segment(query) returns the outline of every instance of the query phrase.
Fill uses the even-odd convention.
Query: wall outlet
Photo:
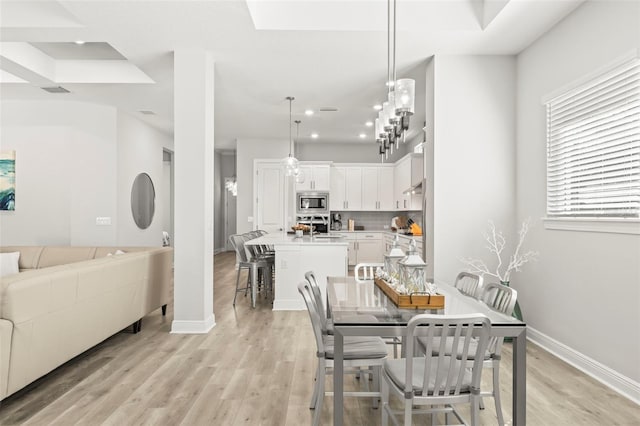
[[[96,217],[96,225],[101,226],[107,226],[111,225],[111,217]]]
[[[389,229],[389,225],[385,225],[384,224],[383,229]]]
[[[254,218],[252,217],[254,216],[248,216],[248,222],[251,223],[252,223]]]

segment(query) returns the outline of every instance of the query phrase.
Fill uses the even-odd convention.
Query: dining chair
[[[457,275],[454,285],[460,292],[466,295],[471,297],[478,298],[481,293],[482,289],[483,281],[483,277],[479,275],[467,272],[462,272]]]
[[[482,393],[481,396],[492,396],[494,399],[499,426],[504,426],[504,421],[501,404],[499,381],[499,375],[502,346],[505,338],[492,336],[489,340],[488,347],[483,360],[483,367],[492,369],[492,391],[487,393]],[[517,298],[517,291],[510,287],[501,284],[489,282],[483,287],[483,291],[481,295],[481,300],[494,310],[510,316],[513,312]]]
[[[328,317],[327,312],[324,306],[323,300],[320,288],[317,282],[314,271],[309,271],[305,273],[305,279],[310,285],[313,297],[321,319],[322,329],[322,333],[332,335],[333,333],[333,323],[332,319]],[[358,314],[356,315],[347,317],[344,319],[353,318],[359,322],[365,322],[374,323],[379,321],[375,316],[366,314]]]
[[[298,289],[304,300],[309,314],[317,348],[316,355],[318,359],[318,364],[315,379],[315,385],[311,401],[310,408],[315,410],[313,418],[313,426],[319,426],[322,408],[325,395],[333,395],[333,392],[325,392],[325,376],[333,373],[334,363],[334,336],[323,333],[320,316],[315,302],[311,286],[306,280],[298,283]],[[358,374],[363,372],[362,368],[370,368],[373,374],[373,390],[349,392],[344,392],[344,396],[352,396],[374,398],[374,407],[380,395],[380,368],[387,355],[386,347],[381,337],[369,337],[345,336],[343,348],[345,374],[352,373]],[[368,380],[364,381],[368,384]]]
[[[270,287],[272,274],[272,262],[265,259],[251,258],[245,246],[245,238],[243,235],[235,234],[228,237],[229,241],[236,252],[238,263],[238,270],[236,280],[236,288],[233,301],[233,307],[236,303],[237,293],[244,291],[246,296],[247,291],[251,290],[251,304],[255,309],[254,288],[257,292],[258,277],[259,275],[258,271],[262,270],[265,282],[265,286]],[[240,288],[239,286],[241,272],[244,268],[248,271],[247,286]]]
[[[388,359],[383,363],[381,384],[382,418],[382,425],[387,426],[391,415],[394,424],[398,424],[397,414],[404,413],[404,425],[411,425],[413,415],[419,413],[432,415],[432,425],[436,414],[444,412],[446,417],[446,424],[449,424],[449,414],[454,414],[459,422],[466,423],[455,409],[454,404],[470,403],[471,409],[471,425],[479,424],[479,411],[482,359],[480,355],[486,351],[491,329],[491,321],[483,314],[474,314],[451,316],[443,315],[421,314],[413,317],[407,324],[406,353],[413,354],[414,340],[418,337],[426,340],[426,355],[421,357],[410,356],[398,359]],[[403,410],[392,410],[389,402],[391,394],[403,401]],[[461,357],[454,357],[444,354],[444,342],[451,340],[452,347]],[[472,369],[468,368],[468,360],[473,360]],[[422,409],[413,409],[421,406],[427,407]],[[451,339],[441,337],[451,335]],[[440,346],[440,350],[436,352],[436,346]]]
[[[379,266],[381,268],[385,265],[382,263],[366,262],[368,263],[362,262],[364,263],[359,263],[355,265],[354,271],[354,275],[357,281],[363,281],[374,280],[376,270]]]

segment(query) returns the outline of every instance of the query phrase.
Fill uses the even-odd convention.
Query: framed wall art
[[[0,210],[7,211],[11,211],[15,210],[15,162],[16,154],[14,150],[9,151],[0,151]]]

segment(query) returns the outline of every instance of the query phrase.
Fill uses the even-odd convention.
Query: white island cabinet
[[[305,279],[305,273],[310,270],[314,272],[318,283],[321,289],[323,301],[326,301],[326,276],[347,276],[347,250],[348,244],[345,238],[328,238],[306,236],[299,238],[279,233],[273,233],[247,242],[246,244],[264,244],[273,246],[275,250],[275,273],[273,310],[305,310],[306,306],[302,297],[298,292],[297,285]]]

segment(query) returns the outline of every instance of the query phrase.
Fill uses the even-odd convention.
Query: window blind
[[[547,102],[547,216],[552,217],[640,217],[640,60],[636,58],[621,65],[578,87],[558,96]]]

